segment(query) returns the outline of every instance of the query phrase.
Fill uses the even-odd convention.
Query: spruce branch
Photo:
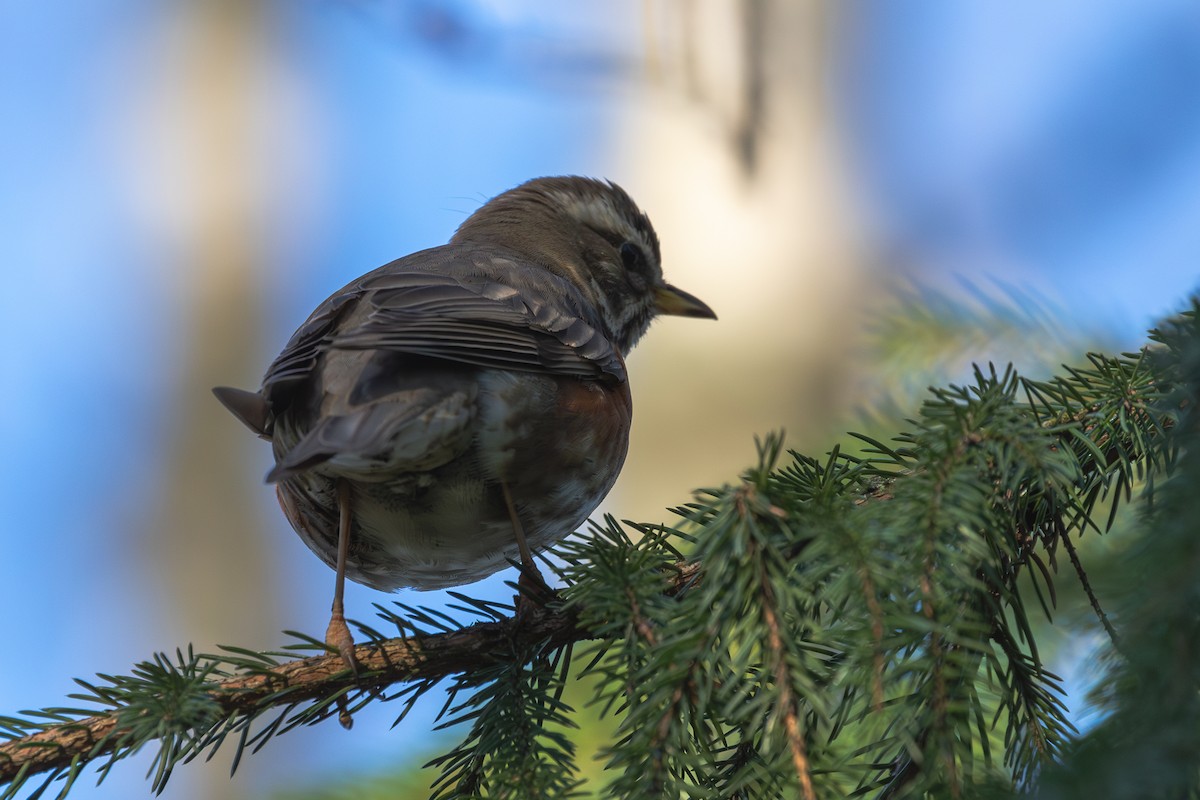
[[[1077,549],[1069,536],[1064,535],[1061,539],[1068,553],[1069,558],[1092,609],[1113,645],[1119,649],[1120,643],[1118,634],[1103,608],[1092,586],[1086,571],[1078,555]]]
[[[587,637],[574,612],[547,606],[523,616],[520,623],[509,617],[442,632],[384,639],[377,638],[354,649],[361,670],[356,678],[337,655],[323,655],[281,662],[241,649],[230,649],[231,656],[177,653],[176,670],[200,676],[202,680],[190,688],[189,698],[208,702],[203,713],[152,719],[171,727],[155,736],[135,735],[146,714],[146,693],[134,693],[132,681],[112,678],[108,687],[83,684],[90,696],[75,696],[110,705],[112,710],[94,713],[76,709],[61,709],[56,721],[40,724],[16,718],[0,718],[0,724],[12,732],[33,731],[0,744],[0,783],[19,783],[38,773],[74,776],[84,763],[106,757],[116,760],[154,739],[186,734],[191,742],[174,760],[189,760],[217,741],[214,737],[232,720],[249,721],[274,708],[300,709],[311,703],[319,712],[303,719],[311,723],[329,716],[335,699],[352,693],[368,700],[395,683],[436,682],[454,674],[480,670],[495,662],[491,655],[517,644],[546,643],[555,648]],[[161,654],[138,669],[162,674],[171,659]],[[152,698],[170,697],[161,685],[149,680],[137,688],[149,688]]]
[[[432,762],[442,771],[434,787],[438,797],[566,797],[579,787],[572,744],[563,732],[574,716],[562,693],[573,648],[577,671],[595,682],[594,705],[619,718],[618,738],[604,752],[616,777],[607,791],[627,800],[668,796],[765,797],[932,794],[955,797],[1001,773],[1024,790],[1063,756],[1072,738],[1057,677],[1044,666],[1019,580],[1026,573],[1048,618],[1056,600],[1054,557],[1059,544],[1067,548],[1078,579],[1103,619],[1075,541],[1110,529],[1118,506],[1161,487],[1164,504],[1152,519],[1173,522],[1176,559],[1155,561],[1176,592],[1143,605],[1145,632],[1121,631],[1149,651],[1163,602],[1178,619],[1171,641],[1181,650],[1195,645],[1190,607],[1180,603],[1198,562],[1182,509],[1194,493],[1195,389],[1199,347],[1193,310],[1190,325],[1167,329],[1159,351],[1096,357],[1054,379],[1035,383],[1008,369],[978,368],[972,383],[935,390],[906,433],[887,444],[859,436],[866,448],[856,455],[834,448],[822,459],[784,452],[780,435],[759,442],[758,464],[729,486],[698,492],[677,527],[605,522],[557,547],[562,598],[513,619],[510,607],[457,595],[456,609],[479,620],[466,628],[450,614],[405,606],[379,614],[407,635],[392,638],[361,625],[357,676],[315,639],[267,654],[230,647],[217,656],[181,651],[140,664],[127,676],[101,676],[72,697],[90,708],[52,708],[0,720],[0,798],[11,798],[44,774],[35,796],[61,780],[61,797],[89,763],[103,775],[123,758],[157,742],[152,788],[161,791],[174,767],[234,742],[236,762],[280,733],[382,700],[399,702],[401,720],[419,697],[445,681],[451,697],[439,720],[470,727],[460,745]],[[1172,699],[1177,710],[1195,706],[1190,673]],[[1170,659],[1139,659],[1126,682]],[[1192,438],[1178,436],[1182,413]],[[1120,686],[1113,696],[1143,697]],[[294,659],[305,648],[322,654]]]

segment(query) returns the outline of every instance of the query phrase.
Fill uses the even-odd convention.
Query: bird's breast
[[[630,393],[625,383],[608,385],[576,378],[482,369],[475,374],[474,406],[470,426],[471,445],[458,457],[432,470],[396,471],[386,480],[361,481],[350,477],[354,527],[350,545],[348,576],[383,590],[408,586],[429,589],[472,582],[504,568],[520,555],[501,486],[509,487],[528,544],[535,550],[544,549],[578,529],[594,511],[615,482],[626,456],[631,419]],[[280,485],[281,502],[297,530],[315,551],[332,564],[337,537],[332,471],[322,467]]]
[[[488,478],[508,484],[518,502],[534,502],[538,496],[571,482],[604,487],[595,491],[606,493],[619,472],[627,451],[632,411],[628,384],[606,384],[574,378],[493,371],[481,378],[479,401],[478,453]]]

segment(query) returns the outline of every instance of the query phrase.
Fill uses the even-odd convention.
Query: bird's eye
[[[631,242],[627,241],[620,245],[619,252],[626,270],[641,273],[645,271],[646,267],[646,262],[644,254],[641,247]]]

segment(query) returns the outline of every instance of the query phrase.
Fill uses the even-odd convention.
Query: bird
[[[576,531],[596,509],[615,483],[627,455],[633,406],[625,359],[656,317],[664,315],[717,319],[709,305],[663,280],[659,241],[648,217],[618,184],[589,177],[536,177],[487,201],[462,223],[447,244],[406,255],[352,281],[317,306],[270,365],[257,392],[221,386],[212,392],[249,430],[271,443],[275,464],[266,476],[288,521],[307,546],[336,572],[327,643],[354,669],[353,640],[344,616],[345,578],[385,591],[438,589],[472,583],[516,562],[530,584],[544,586],[533,555]]]

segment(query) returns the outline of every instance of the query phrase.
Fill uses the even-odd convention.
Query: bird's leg
[[[507,483],[503,479],[500,483],[506,506],[520,554],[520,575],[517,586],[522,589],[516,599],[516,610],[518,617],[528,612],[531,608],[541,605],[536,598],[549,598],[552,592],[534,561],[532,552],[529,547]]]
[[[337,497],[339,512],[339,524],[335,586],[330,619],[325,638],[327,644],[336,648],[352,672],[357,673],[358,666],[354,653],[354,641],[344,616],[344,589],[346,566],[351,529],[351,494],[349,482],[340,479],[337,484]]]
[[[339,514],[339,523],[335,586],[330,618],[325,637],[326,644],[336,648],[353,675],[357,675],[358,664],[354,654],[354,641],[344,616],[344,589],[346,565],[351,528],[351,488],[346,480],[338,480],[336,489]],[[339,722],[346,729],[351,729],[353,722],[346,697],[342,694],[337,700]]]

